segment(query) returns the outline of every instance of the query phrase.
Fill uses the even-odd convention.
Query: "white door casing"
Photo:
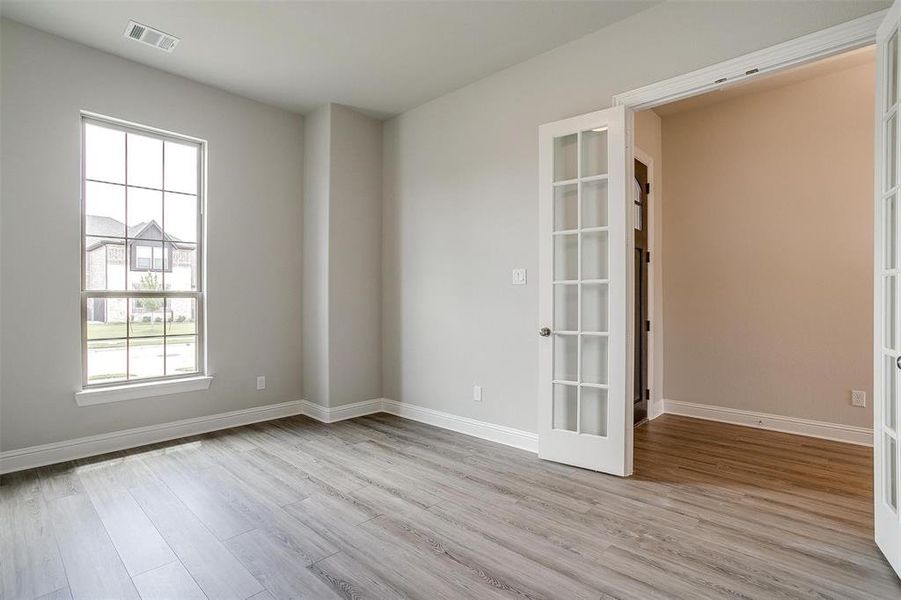
[[[539,454],[541,458],[622,476],[632,474],[630,364],[627,343],[631,316],[628,304],[632,241],[629,181],[631,154],[628,147],[626,109],[615,107],[543,125],[539,129],[539,318],[539,327],[544,328],[539,354]]]
[[[901,200],[901,139],[898,128],[901,123],[899,64],[901,41],[901,0],[896,0],[877,31],[877,56],[875,176],[875,205],[874,366],[874,489],[875,541],[897,573],[901,576],[901,438],[899,424],[899,410],[901,406],[901,301],[899,295],[901,268],[899,261],[899,204]]]

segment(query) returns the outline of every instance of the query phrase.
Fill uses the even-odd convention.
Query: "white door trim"
[[[874,43],[877,29],[888,11],[883,10],[816,32],[726,61],[612,96],[614,105],[624,105],[636,112],[702,93],[767,73],[773,72]]]

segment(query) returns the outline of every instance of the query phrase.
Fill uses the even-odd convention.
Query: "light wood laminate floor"
[[[538,460],[533,454],[386,415],[376,415],[329,425],[295,417],[5,476],[0,486],[1,598],[150,599],[395,598],[457,599],[532,598],[901,598],[901,585],[872,542],[871,449],[666,415],[636,430],[636,474],[627,480]]]

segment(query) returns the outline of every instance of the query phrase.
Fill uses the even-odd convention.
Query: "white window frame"
[[[207,141],[84,111],[80,114],[81,140],[80,167],[80,208],[81,228],[80,245],[81,287],[80,300],[82,367],[82,389],[74,395],[79,405],[89,405],[114,401],[208,389],[212,379],[207,372],[206,337],[206,214],[206,169]],[[196,289],[192,291],[140,290],[87,290],[86,218],[85,127],[88,124],[181,144],[191,144],[198,148],[197,181],[197,237],[196,248],[197,258]],[[196,358],[197,372],[148,378],[119,380],[112,382],[88,383],[87,299],[97,297],[130,299],[143,297],[166,298],[193,298],[196,303]],[[126,271],[128,267],[127,216],[126,211],[126,239],[125,243]],[[161,227],[165,227],[165,208],[164,204]],[[123,185],[127,187],[127,155],[126,151],[126,179]],[[164,347],[166,335],[163,331]],[[164,374],[165,370],[165,353],[164,349]]]

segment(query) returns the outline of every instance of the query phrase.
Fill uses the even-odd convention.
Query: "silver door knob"
[[[896,365],[900,370],[901,368],[901,356],[899,356],[896,360]]]
[[[539,329],[539,335],[543,337],[548,337],[552,334],[550,328],[546,327],[543,327]]]

